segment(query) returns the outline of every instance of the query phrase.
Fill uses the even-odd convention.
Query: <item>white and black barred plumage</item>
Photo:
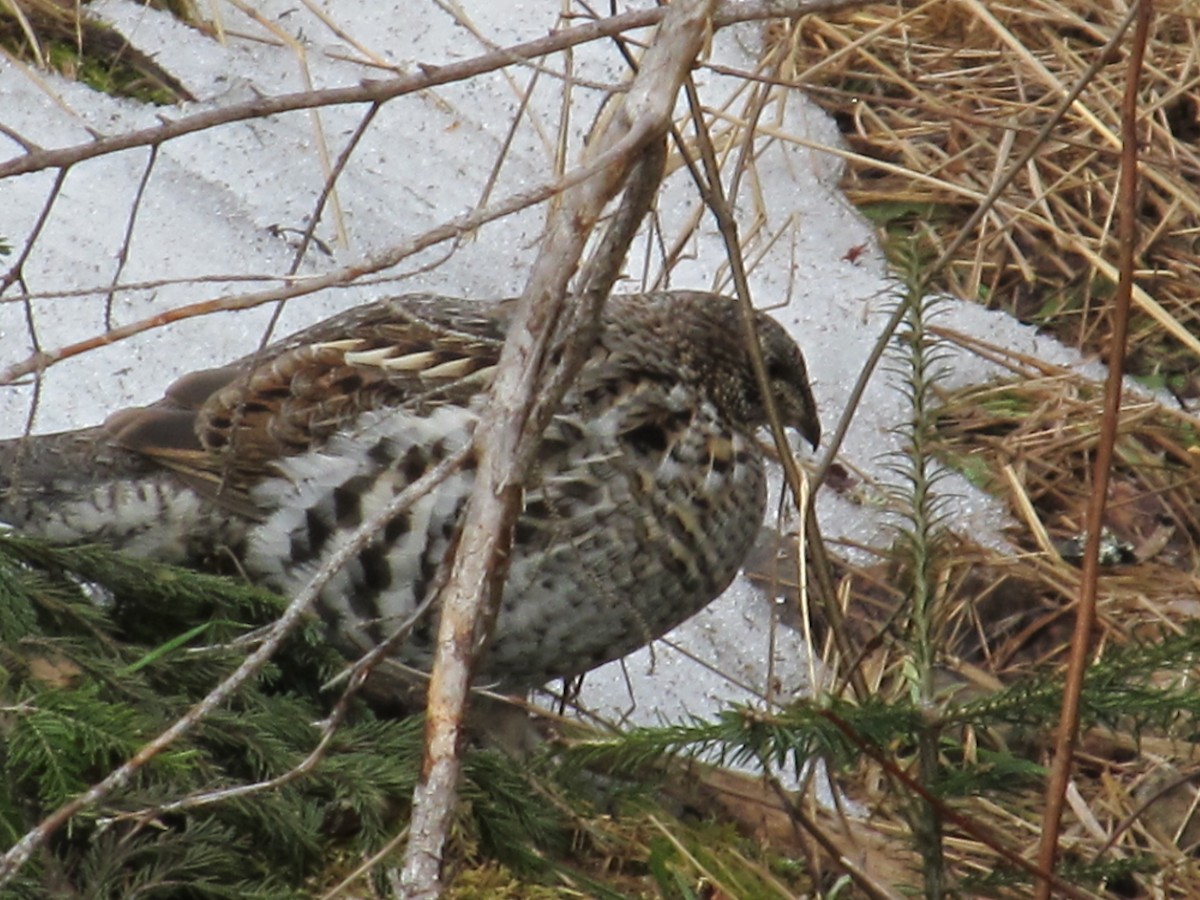
[[[143,556],[207,568],[231,557],[252,580],[293,595],[364,520],[428,470],[469,443],[504,339],[510,307],[415,294],[384,300],[331,318],[230,366],[185,376],[156,405],[115,414],[103,427],[0,443],[0,521],[64,542],[103,541]],[[480,667],[479,679],[514,691],[580,673],[652,641],[712,601],[733,579],[762,522],[765,499],[763,458],[754,434],[767,420],[747,350],[736,300],[699,292],[664,292],[610,297],[596,347],[544,435],[514,534],[511,565],[492,642]],[[382,641],[411,614],[437,580],[472,485],[474,461],[467,463],[393,521],[325,586],[316,606],[341,650],[354,655]],[[776,321],[758,313],[757,333],[780,416],[815,446],[819,438],[818,419],[801,352]],[[417,625],[395,654],[404,663],[428,669],[437,622],[431,617]]]

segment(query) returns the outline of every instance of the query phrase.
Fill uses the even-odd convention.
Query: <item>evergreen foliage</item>
[[[402,828],[421,759],[421,718],[389,720],[354,702],[320,762],[307,774],[258,791],[198,802],[199,796],[286,775],[313,751],[337,693],[321,692],[321,684],[345,665],[314,624],[300,631],[254,681],[141,770],[130,786],[75,817],[4,889],[5,898],[277,898],[311,896],[310,887],[346,859],[359,860],[379,849]],[[178,718],[241,662],[256,629],[273,620],[284,607],[280,598],[237,581],[131,559],[98,547],[60,548],[7,533],[0,536],[0,766],[0,834],[9,846],[54,808],[85,790]],[[517,867],[543,866],[538,846],[562,847],[564,832],[552,805],[529,787],[528,775],[499,754],[480,752],[467,761],[466,810],[459,832]]]

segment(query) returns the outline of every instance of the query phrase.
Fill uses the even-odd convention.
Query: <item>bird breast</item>
[[[481,681],[516,691],[587,670],[655,639],[706,605],[731,582],[761,523],[765,499],[762,459],[753,437],[730,428],[713,405],[687,386],[645,382],[569,396],[548,428],[524,492],[523,509],[515,528],[510,568],[490,647],[479,672]],[[252,499],[264,512],[263,522],[250,531],[245,561],[248,572],[289,596],[295,595],[359,528],[416,479],[470,443],[478,416],[476,407],[447,405],[419,414],[394,409],[370,412],[318,449],[276,463],[277,474],[254,487]],[[359,653],[379,644],[410,618],[437,581],[474,480],[473,460],[468,461],[393,519],[328,580],[316,607],[344,652]],[[427,670],[432,661],[437,617],[424,616],[395,654],[401,662]]]

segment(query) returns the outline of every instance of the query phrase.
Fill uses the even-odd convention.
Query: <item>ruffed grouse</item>
[[[365,517],[438,462],[468,443],[504,339],[510,304],[491,305],[426,295],[390,298],[336,316],[225,368],[198,372],[180,379],[153,406],[116,413],[103,427],[0,443],[0,521],[62,542],[102,541],[140,556],[206,567],[231,555],[250,578],[286,594],[294,594]],[[764,465],[754,432],[767,421],[734,300],[698,291],[611,296],[597,344],[546,432],[525,493],[493,640],[479,668],[478,681],[516,691],[591,669],[654,640],[708,604],[730,583],[754,540],[765,512]],[[460,470],[394,520],[325,587],[316,605],[340,650],[354,655],[384,639],[424,599],[449,548],[474,475],[470,458]],[[757,333],[781,419],[816,447],[820,429],[801,351],[775,320],[757,313]],[[428,616],[395,653],[401,662],[428,669],[437,624]]]

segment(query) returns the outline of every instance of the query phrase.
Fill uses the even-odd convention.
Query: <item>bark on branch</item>
[[[489,406],[474,433],[478,465],[474,490],[466,508],[458,549],[442,600],[437,655],[431,679],[426,726],[426,748],[421,779],[414,793],[414,809],[398,892],[405,898],[432,898],[440,895],[442,854],[455,802],[464,713],[474,655],[497,608],[528,461],[550,416],[586,355],[604,301],[632,237],[654,194],[646,185],[661,178],[662,144],[668,131],[678,90],[710,32],[715,0],[678,0],[671,4],[629,90],[595,128],[586,154],[593,158],[625,145],[629,148],[592,177],[567,190],[548,221],[546,238],[521,300],[499,364]],[[569,310],[564,298],[587,241],[604,208],[636,171],[638,184],[630,184],[626,207],[614,219],[614,231],[602,241],[595,262],[586,268],[586,282],[575,306]],[[557,345],[562,354],[548,352]]]

